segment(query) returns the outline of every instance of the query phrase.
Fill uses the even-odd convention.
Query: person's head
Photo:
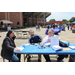
[[[11,38],[15,36],[14,31],[9,30],[6,36],[10,38]]]
[[[30,35],[33,36],[34,36],[34,30],[31,29],[29,32]]]
[[[51,28],[48,32],[49,37],[54,36],[54,32]]]
[[[49,26],[47,24],[47,29],[49,29]]]
[[[53,25],[54,30],[55,29],[55,25]]]

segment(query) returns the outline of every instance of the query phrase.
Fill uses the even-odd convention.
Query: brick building
[[[38,24],[43,25],[44,21],[44,16],[43,12],[0,12],[0,20],[8,20],[14,23],[10,25],[12,26],[10,27],[17,27],[19,24],[20,27],[27,26],[28,27],[38,25]],[[46,22],[46,18],[50,15],[52,14],[49,12],[45,12],[45,20]],[[1,23],[0,25],[1,27]]]

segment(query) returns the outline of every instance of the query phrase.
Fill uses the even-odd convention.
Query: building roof
[[[42,12],[23,12],[23,14],[28,14],[29,17],[32,17],[33,15],[33,19],[34,17],[35,19],[37,14],[37,18],[43,18],[44,17],[44,13]],[[45,18],[47,18],[50,14],[51,16],[51,12],[45,12]]]
[[[64,21],[49,21],[51,22],[46,22],[47,24],[54,23],[64,23]]]

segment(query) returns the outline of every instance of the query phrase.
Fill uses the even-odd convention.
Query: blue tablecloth
[[[55,29],[59,29],[60,31],[63,30],[63,27],[55,27]]]
[[[69,51],[54,51],[51,47],[47,47],[42,49],[39,49],[38,46],[35,46],[31,45],[33,46],[25,46],[25,48],[21,51],[14,51],[15,53],[26,54],[66,54],[75,55],[75,50]],[[75,44],[69,44],[74,46],[75,46]],[[20,46],[22,46],[21,44]]]

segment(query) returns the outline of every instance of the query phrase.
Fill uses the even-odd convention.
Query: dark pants
[[[10,60],[12,62],[19,62],[19,59],[14,53]],[[6,57],[2,56],[3,58],[9,60],[9,57]]]
[[[46,61],[47,62],[51,62],[49,55],[43,55]]]
[[[49,55],[43,55],[46,61],[47,62],[51,62]],[[59,57],[58,56],[57,61],[61,61],[64,57],[64,55],[58,55]]]
[[[21,54],[17,54],[15,55],[19,58],[19,62],[20,62],[21,56]]]
[[[58,55],[57,61],[62,61],[60,60],[64,59],[64,55]]]

